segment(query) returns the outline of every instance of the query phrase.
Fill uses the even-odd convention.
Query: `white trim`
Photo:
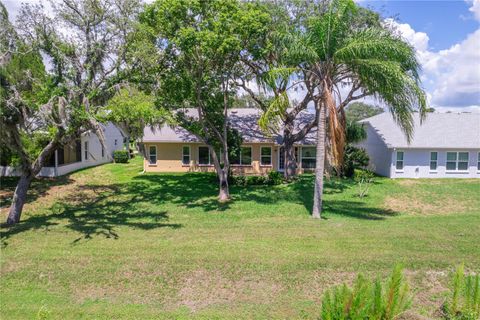
[[[155,145],[149,145],[148,148],[148,166],[157,166],[158,158],[158,153],[157,146]],[[152,157],[151,151],[150,153],[152,147],[155,148],[155,163],[152,163],[151,160],[151,155]]]
[[[477,173],[479,173],[480,175],[480,152],[477,152]]]
[[[304,159],[311,160],[316,160],[316,147],[314,146],[301,146],[303,147],[299,148],[298,159],[300,166],[301,169],[305,169],[310,170],[314,168],[304,168],[303,165],[303,161]],[[305,148],[313,148],[315,152],[315,156],[313,157],[304,157],[303,154],[303,149]]]
[[[437,151],[430,151],[429,154],[430,157],[429,162],[429,172],[432,173],[437,173],[438,171],[438,166],[439,152]],[[432,153],[436,153],[436,160],[432,160]],[[431,167],[431,163],[434,162],[435,162],[435,165],[436,169],[432,169]]]
[[[200,166],[210,166],[212,165],[211,161],[210,148],[208,146],[204,145],[201,145],[197,146],[198,164]],[[207,148],[208,152],[208,164],[201,164],[200,161],[200,151],[199,153],[200,148]]]
[[[183,166],[189,166],[191,161],[191,149],[190,145],[182,145],[182,154],[181,161]],[[188,159],[189,159],[188,163],[184,163],[184,158],[185,154],[184,153],[184,148],[187,147],[188,147]]]
[[[405,164],[405,151],[403,150],[395,150],[395,159],[394,164],[395,172],[398,173],[402,173],[404,172]],[[398,160],[398,154],[401,153],[402,153],[402,160]],[[402,164],[402,168],[398,168],[397,165],[398,162],[401,162]]]
[[[445,158],[445,171],[447,174],[450,173],[468,173],[469,171],[470,152],[468,151],[460,150],[462,151],[446,151]],[[467,155],[467,160],[465,161],[459,161],[459,153],[466,153]],[[459,164],[459,162],[465,163],[466,161],[467,165],[467,169],[458,170]],[[448,153],[452,153],[456,154],[456,156],[455,161],[449,161],[448,158]],[[454,170],[450,169],[447,168],[447,163],[449,162],[454,162],[455,164],[455,168]]]
[[[243,167],[248,166],[252,166],[253,164],[253,150],[252,146],[241,146],[240,149],[239,159],[239,163],[237,164],[230,164],[234,167],[238,167],[243,166]],[[242,160],[242,149],[244,149],[249,148],[250,150],[250,163],[248,164],[244,164]]]
[[[271,146],[260,146],[260,165],[263,166],[273,166],[273,150]],[[263,156],[262,154],[262,150],[263,148],[268,149],[270,149],[270,157],[269,155],[270,160],[270,164],[263,164],[262,161],[262,157],[269,157],[267,156]]]

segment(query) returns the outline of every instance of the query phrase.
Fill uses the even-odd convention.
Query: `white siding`
[[[365,127],[367,133],[367,137],[368,138],[357,144],[357,147],[364,148],[367,152],[371,161],[369,165],[372,170],[378,174],[383,176],[390,177],[390,168],[392,160],[392,153],[391,149],[389,149],[373,127],[367,123]]]
[[[478,153],[480,152],[480,148],[467,150],[463,149],[398,149],[393,153],[391,165],[392,178],[480,178],[480,173],[477,169]],[[469,166],[467,171],[463,172],[446,171],[446,155],[448,151],[459,152],[457,151],[469,152]],[[404,151],[404,170],[396,170],[395,164],[396,158],[396,151]],[[438,152],[437,171],[430,171],[430,151]]]
[[[67,174],[80,169],[97,165],[113,161],[113,151],[123,149],[123,136],[116,126],[108,122],[105,126],[104,133],[107,147],[102,158],[102,147],[98,138],[95,134],[90,132],[82,134],[81,139],[81,161],[58,166],[57,168],[53,167],[43,167],[38,176],[49,177],[53,177]],[[0,176],[17,176],[21,174],[21,170],[10,167],[0,167]],[[88,141],[88,159],[85,159],[85,142]],[[117,140],[116,146],[115,144],[115,140]]]

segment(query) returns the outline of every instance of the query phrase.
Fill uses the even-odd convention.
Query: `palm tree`
[[[312,213],[313,218],[320,218],[322,205],[323,177],[325,165],[325,152],[334,166],[342,162],[345,139],[345,121],[344,108],[350,101],[369,96],[373,96],[389,108],[390,112],[410,141],[413,131],[413,112],[418,110],[423,120],[427,109],[425,94],[420,86],[419,72],[420,66],[416,57],[414,48],[405,41],[389,27],[379,24],[375,25],[368,21],[371,17],[365,10],[360,8],[351,0],[332,0],[324,15],[311,19],[304,38],[306,44],[303,49],[303,54],[308,55],[307,64],[310,72],[317,79],[318,100],[314,102],[317,109],[317,156],[315,180],[314,203]],[[340,99],[340,86],[350,86],[351,90],[345,99]]]

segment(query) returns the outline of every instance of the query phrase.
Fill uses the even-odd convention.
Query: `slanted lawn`
[[[0,318],[5,319],[60,319],[179,318],[228,319],[317,318],[322,292],[330,285],[352,280],[359,271],[369,276],[386,275],[397,261],[403,263],[412,287],[416,292],[413,311],[433,319],[444,298],[449,272],[457,264],[464,262],[467,269],[480,272],[480,180],[391,180],[379,178],[365,199],[355,197],[356,187],[352,181],[334,179],[326,184],[324,220],[318,221],[309,218],[312,199],[312,176],[302,176],[298,182],[289,185],[232,188],[233,203],[220,206],[216,201],[216,185],[212,176],[203,174],[141,174],[141,160],[137,158],[127,165],[111,164],[84,170],[55,181],[36,181],[20,224],[10,229],[2,229]],[[7,205],[14,181],[2,179],[2,205]],[[6,209],[0,218],[5,219]]]

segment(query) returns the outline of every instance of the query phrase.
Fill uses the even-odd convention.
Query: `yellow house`
[[[210,156],[208,148],[200,139],[180,127],[170,127],[165,125],[154,130],[146,128],[144,132],[143,142],[145,150],[144,171],[149,172],[214,172],[213,161]],[[283,171],[285,166],[284,149],[281,145],[281,135],[267,136],[258,126],[258,120],[260,116],[260,111],[256,109],[230,109],[229,114],[229,121],[233,128],[237,129],[242,136],[244,142],[239,155],[234,159],[230,159],[233,173],[243,175],[258,175],[265,174],[271,170]],[[298,172],[312,171],[315,166],[315,157],[314,134],[310,133],[300,144],[295,146]],[[308,113],[307,117],[313,116]]]

